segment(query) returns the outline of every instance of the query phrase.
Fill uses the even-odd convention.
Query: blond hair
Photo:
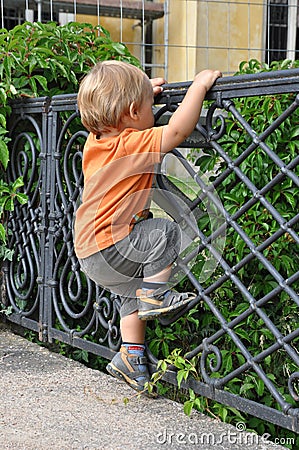
[[[143,100],[153,95],[153,89],[149,79],[143,71],[135,66],[121,61],[109,60],[110,61],[98,62],[85,77],[81,83],[78,94],[78,105],[81,116],[81,120],[86,129],[94,134],[98,135],[112,128],[118,128],[120,122],[124,115],[129,114],[130,106],[134,101],[137,107],[141,105]]]

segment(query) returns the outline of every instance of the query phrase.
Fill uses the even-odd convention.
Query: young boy
[[[165,154],[183,142],[193,131],[198,120],[206,93],[221,75],[219,71],[206,70],[196,75],[184,99],[167,124],[160,127],[154,127],[153,95],[162,91],[161,85],[166,82],[162,78],[150,81],[143,71],[134,66],[118,61],[98,62],[81,83],[78,95],[78,104],[82,122],[89,132],[83,153],[84,187],[81,206],[77,209],[75,224],[75,250],[83,271],[95,282],[121,297],[120,326],[122,341],[121,349],[107,366],[107,371],[117,378],[125,381],[135,390],[143,393],[145,383],[150,380],[144,348],[146,321],[182,308],[194,298],[194,294],[180,293],[168,289],[167,284],[171,274],[171,268],[180,251],[180,230],[176,223],[166,219],[150,218],[149,209],[155,169]]]

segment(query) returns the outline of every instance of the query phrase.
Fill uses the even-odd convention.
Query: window
[[[299,58],[299,39],[298,0],[269,0],[267,14],[267,24],[266,51],[265,60],[268,64],[275,60],[289,59],[293,60]]]
[[[23,16],[20,13],[17,8],[4,8],[3,24],[6,29],[11,29],[15,27],[17,25],[23,22],[24,20]]]
[[[13,28],[17,25],[23,23],[26,19],[25,20],[26,15],[26,11],[23,5],[18,6],[20,7],[10,8],[3,8],[3,17],[1,17],[2,23],[0,25],[9,30]],[[43,11],[42,16],[42,21],[45,22],[52,20],[50,14],[48,11]],[[38,20],[37,14],[37,10],[30,10],[32,17],[33,22]],[[57,20],[58,18],[57,14],[54,13],[54,20]]]

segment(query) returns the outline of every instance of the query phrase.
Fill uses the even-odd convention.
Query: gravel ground
[[[267,441],[260,437],[241,430],[246,424],[238,424],[238,429],[230,425],[219,422],[194,411],[189,418],[184,414],[182,405],[163,398],[154,399],[131,397],[134,392],[126,385],[101,372],[90,369],[81,364],[49,351],[13,333],[1,326],[0,334],[0,449],[29,450],[116,450],[120,449],[143,450],[183,449],[218,450],[280,450],[286,448]],[[125,397],[129,397],[129,402],[125,404]]]

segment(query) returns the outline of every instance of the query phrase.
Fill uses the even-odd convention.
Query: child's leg
[[[141,321],[138,317],[138,311],[135,312],[126,316],[121,318],[120,325],[120,329],[123,343],[129,343],[140,344],[144,345],[145,339],[146,321]]]
[[[169,280],[171,273],[172,265],[168,265],[167,267],[160,272],[154,275],[147,277],[143,278],[143,282],[146,283],[167,283],[168,279]]]
[[[149,394],[147,389],[145,389],[145,385],[150,379],[150,375],[148,369],[148,363],[145,354],[145,347],[144,343],[145,339],[146,322],[139,319],[137,310],[132,313],[125,316],[121,317],[120,326],[122,341],[122,345],[119,352],[114,357],[110,363],[106,367],[108,372],[115,377],[129,384],[135,390],[153,397],[155,394]]]
[[[143,278],[143,281],[141,285],[141,289],[148,295],[152,294],[155,290],[160,289],[160,291],[164,289],[166,289],[167,283],[170,277],[172,268],[172,264],[171,264],[157,274]],[[137,290],[137,292],[140,296],[140,290]]]

